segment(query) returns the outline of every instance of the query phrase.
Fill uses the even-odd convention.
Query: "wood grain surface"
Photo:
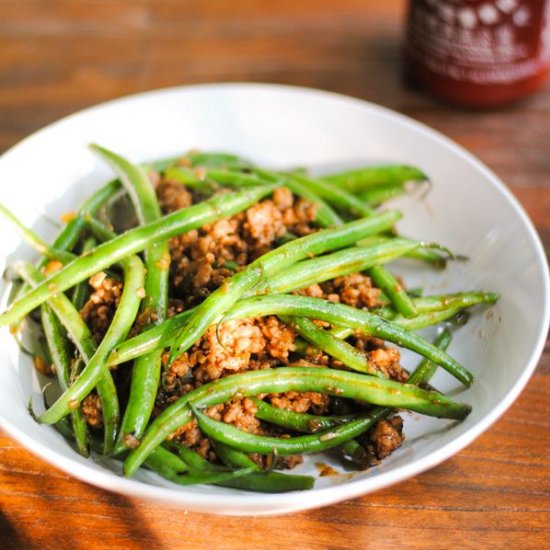
[[[374,101],[422,121],[458,141],[489,165],[509,186],[535,222],[548,253],[550,245],[550,86],[525,102],[497,111],[476,112],[454,109],[404,82],[400,56],[404,2],[393,0],[230,1],[226,0],[0,0],[0,152],[8,148],[26,135],[64,115],[96,103],[130,93],[167,86],[218,81],[264,81],[318,87]],[[455,545],[467,548],[542,548],[550,542],[550,348],[548,344],[534,376],[514,406],[486,433],[458,455],[430,471],[397,486],[347,502],[317,510],[274,518],[227,518],[197,514],[114,495],[79,482],[32,456],[10,438],[0,435],[0,548],[241,548],[448,548]]]

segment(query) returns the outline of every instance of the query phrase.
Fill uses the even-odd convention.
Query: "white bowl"
[[[418,266],[402,269],[410,284],[425,286],[427,293],[480,288],[501,292],[501,300],[490,310],[482,310],[457,332],[449,352],[475,373],[477,382],[466,391],[445,373],[438,374],[434,384],[474,406],[472,414],[463,422],[449,427],[449,422],[410,415],[406,417],[406,443],[380,465],[365,472],[319,478],[313,491],[274,495],[257,494],[206,486],[179,488],[144,470],[133,479],[122,478],[114,461],[80,458],[52,428],[36,424],[26,411],[30,396],[39,410],[42,402],[39,384],[29,360],[19,352],[7,330],[0,331],[0,361],[3,371],[0,389],[0,427],[42,459],[84,481],[124,494],[177,504],[185,509],[222,514],[276,514],[322,506],[373,491],[410,477],[447,459],[487,429],[513,402],[530,377],[541,352],[550,317],[548,271],[541,244],[528,217],[499,179],[469,153],[438,133],[410,119],[376,105],[326,92],[281,86],[246,84],[222,84],[169,89],[123,98],[75,114],[45,128],[21,142],[0,158],[0,201],[49,239],[59,230],[48,220],[74,208],[111,175],[86,146],[93,141],[142,162],[195,148],[230,151],[274,167],[306,166],[319,171],[377,162],[415,163],[431,177],[434,186],[427,199],[411,198],[398,201],[406,216],[398,228],[408,236],[440,242],[471,258],[467,263],[453,263],[443,274]],[[10,227],[1,220],[0,269],[18,257],[34,257]],[[300,467],[297,473],[315,473],[315,457]],[[6,305],[6,282],[0,282],[0,292]],[[406,353],[405,363],[412,366],[417,359]]]

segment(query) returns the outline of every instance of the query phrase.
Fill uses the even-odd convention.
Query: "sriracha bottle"
[[[550,71],[550,0],[411,0],[408,7],[405,52],[408,72],[416,81],[440,97],[471,107],[483,107],[498,106],[520,99],[541,87]]]

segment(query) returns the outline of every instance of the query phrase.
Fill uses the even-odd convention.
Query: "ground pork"
[[[327,413],[329,402],[329,395],[313,392],[300,392],[290,391],[282,394],[273,394],[269,396],[269,401],[276,407],[299,413],[310,413],[320,415]]]
[[[402,367],[400,363],[401,356],[399,350],[395,348],[386,345],[383,340],[365,335],[361,334],[356,334],[353,339],[355,347],[361,351],[365,352],[371,364],[379,370],[388,378],[401,382],[406,382],[408,378],[408,373]]]
[[[196,305],[222,284],[225,279],[234,275],[234,267],[246,265],[248,259],[246,243],[239,234],[241,215],[230,219],[223,219],[213,224],[207,225],[198,230],[193,230],[174,238],[170,242],[172,260],[170,281],[172,289],[171,295],[179,299],[188,306]]]
[[[88,425],[95,428],[99,428],[103,425],[103,421],[101,403],[100,399],[96,392],[91,392],[82,402],[82,411],[85,419]]]
[[[297,294],[324,299],[338,303],[343,303],[360,309],[365,308],[370,309],[382,306],[382,303],[380,299],[381,293],[380,289],[372,286],[371,280],[368,276],[358,273],[354,273],[349,275],[338,277],[330,281],[312,285],[296,292]]]
[[[283,222],[283,214],[276,206],[274,202],[270,200],[264,200],[246,210],[246,220],[243,225],[245,235],[249,235],[256,243],[259,255],[270,250],[273,242],[283,236],[287,231],[286,226]]]
[[[156,186],[156,192],[161,210],[165,213],[170,213],[189,206],[191,205],[193,201],[192,194],[182,185],[176,182],[165,180],[159,180]]]
[[[391,418],[381,420],[363,436],[358,439],[364,445],[367,455],[366,466],[373,465],[390,455],[394,450],[400,446],[404,439],[403,433],[403,419],[399,416],[395,416]]]
[[[187,390],[190,383],[206,383],[227,375],[245,371],[265,369],[288,361],[290,353],[295,349],[295,332],[273,316],[263,318],[230,320],[217,325],[212,325],[195,345],[178,357],[170,366],[166,375],[164,387],[169,391],[176,391],[181,395],[181,390]],[[182,381],[186,384],[184,389],[181,385]]]
[[[121,282],[109,276],[104,272],[99,272],[91,277],[89,281],[90,286],[94,289],[88,300],[80,312],[84,320],[92,332],[96,341],[100,342],[108,329],[119,303],[123,286]]]
[[[251,433],[260,434],[265,433],[261,428],[261,422],[254,416],[257,411],[257,407],[250,398],[235,398],[226,403],[213,406],[206,409],[205,414],[216,420],[224,422]]]

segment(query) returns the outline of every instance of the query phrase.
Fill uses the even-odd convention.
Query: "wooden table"
[[[264,81],[319,87],[371,100],[411,116],[447,134],[484,160],[510,187],[533,219],[548,250],[550,243],[550,87],[527,102],[495,112],[471,112],[450,108],[402,82],[400,62],[403,2],[356,0],[261,1],[197,0],[0,0],[0,152],[42,126],[81,108],[122,95],[165,86],[218,81]],[[233,519],[189,513],[111,494],[74,480],[36,458],[7,437],[0,436],[0,548],[153,547],[246,547],[361,548],[447,548],[454,544],[470,548],[542,548],[550,536],[550,420],[550,349],[548,345],[533,378],[512,409],[475,443],[437,468],[399,485],[362,498],[318,510],[274,518]]]

